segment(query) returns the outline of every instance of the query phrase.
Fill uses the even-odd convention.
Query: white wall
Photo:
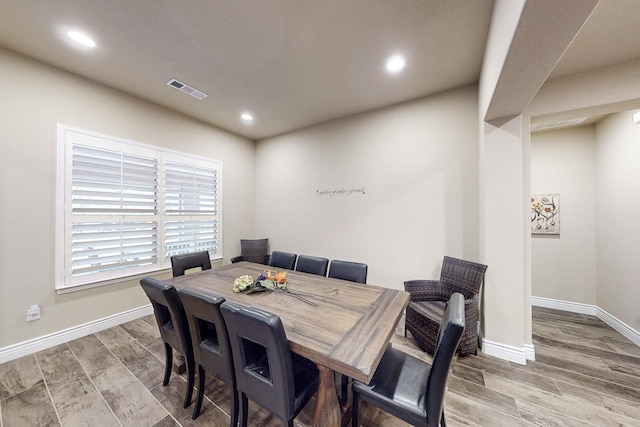
[[[633,271],[637,263],[638,235],[635,231],[639,220],[637,213],[632,216],[636,205],[633,195],[637,194],[637,145],[630,141],[638,142],[638,126],[631,125],[631,111],[606,118],[595,126],[596,156],[596,198],[594,204],[597,225],[596,246],[596,305],[602,310],[635,330],[625,336],[637,338],[640,327],[637,310],[639,309],[637,276]],[[551,121],[617,112],[627,109],[636,108],[640,105],[640,81],[637,77],[640,70],[640,60],[546,81],[527,108],[527,115]],[[620,326],[620,322],[610,321],[612,325]],[[566,298],[570,302],[577,302],[572,298]],[[622,177],[616,177],[616,173],[621,173]]]
[[[596,171],[596,143],[594,126],[583,126],[574,128],[533,133],[531,139],[531,170],[532,194],[549,193],[560,193],[561,235],[532,235],[532,296],[595,305],[596,301]]]
[[[480,315],[481,325],[482,352],[524,364],[526,359],[524,344],[531,342],[530,319],[526,312],[530,283],[526,248],[528,244],[524,236],[523,200],[527,185],[525,169],[528,164],[526,157],[528,142],[523,141],[523,120],[521,115],[506,118],[494,123],[484,122],[488,114],[498,104],[498,110],[504,112],[512,108],[504,109],[504,87],[511,87],[512,92],[518,90],[518,100],[529,85],[518,86],[509,82],[520,81],[521,75],[504,71],[513,56],[511,52],[526,1],[495,0],[479,83],[479,211],[479,261],[489,266],[485,276]],[[513,53],[517,54],[519,50],[514,48]]]
[[[640,178],[638,163],[640,156],[640,125],[632,124],[632,110],[609,115],[595,125],[532,134],[532,180],[534,193],[560,192],[561,230],[560,237],[533,237],[533,296],[556,300],[593,305],[636,331],[640,330],[640,295],[638,283],[640,268],[637,259],[640,237],[640,194],[637,189]]]
[[[4,50],[0,48],[0,74],[5,83],[0,98],[0,307],[0,348],[148,304],[136,279],[98,288],[59,295],[54,290],[54,238],[56,163],[56,124],[60,123],[146,144],[150,144],[221,160],[223,164],[223,204],[225,211],[223,222],[224,255],[227,260],[239,252],[239,238],[253,232],[254,158],[256,146],[253,142],[122,93]],[[32,303],[42,306],[42,319],[26,323],[26,310]],[[177,91],[167,96],[184,96]]]
[[[401,289],[405,280],[420,278],[438,278],[443,255],[448,255],[476,260],[478,255],[478,163],[477,87],[470,86],[411,102],[309,128],[258,142],[256,152],[256,234],[270,237],[271,249],[325,257],[364,262],[369,265],[368,283]],[[317,190],[338,190],[364,187],[365,194],[317,196]]]
[[[633,110],[621,113],[614,114],[602,120],[596,125],[597,187],[597,200],[595,206],[598,224],[597,239],[598,248],[597,259],[598,265],[597,278],[598,282],[597,303],[599,307],[635,329],[640,331],[640,263],[638,257],[640,249],[640,125],[632,123]]]

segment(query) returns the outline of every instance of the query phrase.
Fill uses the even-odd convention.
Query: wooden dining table
[[[334,377],[334,371],[365,383],[369,383],[394,332],[397,324],[409,300],[409,294],[404,291],[369,285],[360,284],[332,278],[287,270],[287,291],[275,290],[249,294],[245,292],[237,293],[233,291],[234,280],[243,275],[251,275],[254,279],[267,270],[277,271],[269,266],[245,262],[240,262],[222,267],[168,279],[177,289],[187,286],[207,291],[239,304],[255,307],[278,315],[281,319],[292,351],[303,356],[316,363],[320,374],[319,387],[313,421],[313,426],[336,427],[341,425],[344,410],[338,400]]]

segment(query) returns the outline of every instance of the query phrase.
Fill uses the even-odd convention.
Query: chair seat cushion
[[[406,328],[411,334],[421,348],[430,355],[434,354],[439,327],[445,311],[446,303],[441,301],[411,301],[408,305],[406,311]]]
[[[440,301],[421,301],[417,302],[411,302],[410,304],[415,311],[421,315],[437,321],[438,325],[439,324],[444,315],[446,307],[446,302]]]
[[[431,365],[425,362],[390,346],[385,352],[381,361],[369,385],[354,381],[353,388],[359,394],[361,399],[372,403],[384,411],[407,421],[414,425],[424,425],[426,418],[426,410],[425,393],[427,389],[427,384],[431,370]],[[407,419],[407,414],[411,414],[411,418]]]
[[[429,354],[433,355],[435,349],[435,345],[440,323],[446,308],[446,302],[438,301],[411,301],[408,305],[406,311],[406,328],[412,335],[418,345]],[[463,356],[476,353],[478,346],[478,342],[477,327],[478,319],[477,296],[472,299],[465,300],[465,307],[466,325],[464,333],[458,349],[459,355]]]

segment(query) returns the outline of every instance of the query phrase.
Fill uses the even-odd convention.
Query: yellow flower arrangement
[[[264,272],[254,281],[251,275],[244,275],[235,279],[233,287],[233,292],[242,292],[248,290],[248,293],[259,292],[276,289],[286,290],[287,278],[287,272],[282,272],[278,271],[274,273],[270,270]]]

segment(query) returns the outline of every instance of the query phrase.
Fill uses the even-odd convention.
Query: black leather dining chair
[[[329,260],[325,258],[303,255],[299,255],[296,264],[295,271],[304,272],[324,276],[326,276]]]
[[[281,320],[278,316],[255,308],[245,307],[227,301],[221,305],[221,310],[226,323],[232,348],[237,387],[241,402],[240,415],[240,427],[247,427],[248,417],[248,399],[250,399],[285,421],[289,427],[293,427],[293,420],[318,389],[319,375],[316,365],[307,359],[290,351],[289,346]]]
[[[173,360],[173,349],[183,354],[186,362],[187,385],[184,402],[184,409],[190,405],[194,386],[195,366],[189,329],[183,306],[177,291],[172,284],[149,277],[144,277],[140,282],[153,307],[159,330],[165,349],[165,370],[163,382],[163,386],[167,385],[170,379]]]
[[[203,400],[206,373],[212,374],[229,385],[231,389],[232,404],[231,411],[231,427],[236,427],[238,419],[239,403],[236,388],[232,354],[226,326],[219,307],[226,299],[202,290],[186,287],[179,290],[179,295],[184,307],[191,335],[194,358],[198,368],[198,376],[197,397],[192,416],[194,420],[199,416]]]
[[[449,372],[457,347],[460,342],[465,325],[464,304],[464,295],[454,292],[449,301],[440,328],[436,349],[432,365],[389,346],[385,352],[369,385],[354,380],[352,387],[353,395],[352,427],[359,427],[359,419],[360,401],[363,400],[414,426],[435,427],[446,426],[444,411],[444,399]]]
[[[284,252],[276,251],[272,251],[269,262],[269,266],[291,270],[293,270],[295,266],[297,255],[293,253]]]
[[[211,269],[210,257],[208,251],[202,251],[171,256],[172,270],[173,277],[184,275],[186,270],[197,268],[204,270]]]
[[[367,272],[368,268],[367,264],[361,263],[337,260],[332,260],[329,267],[328,277],[341,279],[353,282],[365,284],[367,277]]]

